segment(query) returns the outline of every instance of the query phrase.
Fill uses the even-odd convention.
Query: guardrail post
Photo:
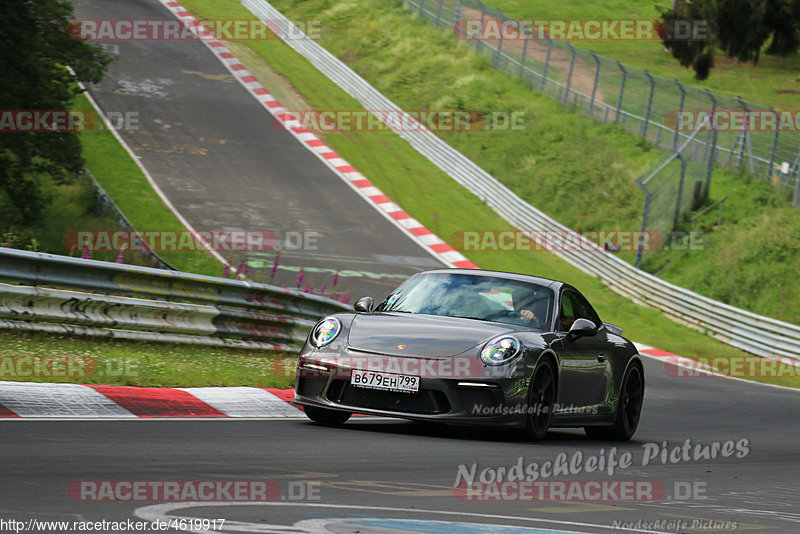
[[[644,242],[644,236],[647,229],[651,199],[651,193],[643,182],[636,178],[636,182],[645,194],[645,200],[642,221],[641,230],[637,247],[637,254],[635,266],[637,269],[641,269],[641,263],[643,254]]]
[[[590,51],[590,55],[591,54],[596,64],[596,70],[594,78],[593,86],[589,108],[589,115],[591,116],[593,109],[596,97],[596,92],[598,87],[599,81],[599,77],[601,66],[599,58],[594,51]]]
[[[552,40],[549,35],[545,33],[548,42],[548,46],[546,54],[545,62],[542,74],[541,90],[544,91],[546,80],[547,82],[547,75],[551,56],[552,44]]]
[[[620,117],[623,99],[625,87],[627,76],[627,71],[621,62],[618,59],[616,62],[622,74],[622,80],[620,85],[620,89],[618,97],[618,101],[616,110],[615,123],[618,123]]]
[[[775,109],[771,106],[767,106],[771,112],[775,115],[776,121],[776,128],[771,149],[767,171],[767,181],[771,183],[771,177],[775,160],[776,151],[778,145],[780,128],[778,127],[779,123],[779,118],[777,113]]]
[[[571,57],[567,80],[566,82],[564,98],[562,103],[562,107],[566,107],[568,103],[569,95],[571,88],[571,80],[573,75],[576,56],[576,53],[573,45],[568,41],[566,41],[571,53]]]
[[[672,148],[674,151],[677,147],[679,136],[680,129],[678,127],[683,110],[685,104],[686,92],[682,84],[678,80],[674,79],[672,80],[676,85],[681,93],[681,95],[678,112],[676,117],[675,134]]]
[[[650,82],[650,89],[647,106],[645,117],[642,126],[641,131],[641,135],[646,138],[646,135],[651,113],[655,87],[655,82],[653,77],[648,71],[644,70],[644,74],[646,75]]]

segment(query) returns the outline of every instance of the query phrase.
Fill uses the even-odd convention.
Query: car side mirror
[[[373,309],[374,302],[372,297],[367,296],[361,298],[355,302],[354,306],[354,310],[357,312],[371,313]]]
[[[583,318],[578,318],[573,323],[568,333],[568,337],[574,340],[586,336],[593,336],[597,334],[598,330],[595,324],[590,320]]]

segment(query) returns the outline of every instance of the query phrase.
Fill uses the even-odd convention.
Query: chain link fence
[[[673,221],[672,225],[660,222],[651,229],[674,230],[680,214],[707,196],[714,164],[760,176],[777,187],[792,191],[794,207],[800,206],[800,135],[791,127],[783,131],[779,127],[784,116],[771,107],[747,102],[740,98],[716,95],[710,91],[652,74],[575,46],[571,42],[549,38],[504,40],[502,31],[495,40],[483,38],[482,28],[514,20],[479,0],[404,0],[410,12],[435,25],[452,30],[456,36],[488,56],[496,68],[524,80],[533,89],[549,95],[564,107],[589,116],[603,123],[616,123],[628,131],[640,135],[656,146],[670,151],[657,166],[666,175],[657,181],[665,192],[652,192],[651,221]],[[756,127],[715,128],[708,122],[701,128],[696,127],[713,116],[727,116],[726,123],[746,115],[758,114],[759,125],[776,124],[774,129]],[[514,27],[521,28],[525,25],[517,20]],[[677,192],[688,184],[690,191]]]

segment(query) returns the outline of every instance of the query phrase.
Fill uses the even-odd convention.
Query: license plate
[[[351,385],[358,387],[408,393],[417,393],[419,390],[420,376],[415,376],[381,372],[354,370],[351,375]]]

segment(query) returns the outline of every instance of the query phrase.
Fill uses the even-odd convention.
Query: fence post
[[[673,81],[681,92],[681,96],[679,106],[678,113],[676,117],[675,134],[673,141],[673,150],[677,149],[678,142],[680,129],[678,127],[680,120],[681,115],[685,104],[686,92],[682,84],[677,80],[673,78]]]
[[[437,26],[440,24],[441,17],[441,13],[443,5],[444,0],[440,0],[438,5],[436,17],[436,21],[435,22]]]
[[[505,23],[505,18],[503,17],[500,22],[500,32],[499,30],[500,35],[494,61],[495,68],[499,68],[501,55],[502,55],[503,39],[503,30],[502,32],[503,25],[504,21]]]
[[[615,119],[615,123],[619,122],[620,115],[623,99],[625,87],[627,76],[627,72],[625,68],[618,59],[616,62],[622,74],[622,80],[620,85],[620,89],[619,93]]]
[[[795,185],[793,199],[793,204],[792,204],[794,208],[800,207],[800,172],[795,171]]]
[[[745,156],[745,150],[747,150],[750,170],[754,171],[751,146],[751,141],[749,127],[749,109],[741,97],[737,96],[736,98],[740,106],[745,112],[745,117],[747,117],[747,125],[741,133],[741,136],[737,136],[736,145],[739,141],[739,137],[741,137],[741,150],[737,156],[736,167],[737,171],[740,170],[743,157]]]
[[[423,18],[425,0],[420,0],[419,6],[419,10],[418,14],[420,18]]]
[[[646,112],[644,120],[641,131],[641,136],[646,138],[647,130],[652,108],[653,96],[654,98],[655,83],[654,79],[650,73],[645,70],[644,73],[650,81],[650,89],[647,106]]]
[[[767,106],[771,112],[775,114],[776,122],[776,128],[771,149],[767,171],[767,181],[771,183],[771,175],[772,175],[779,138],[780,129],[777,125],[779,125],[779,118],[777,113],[775,109],[771,106]]]
[[[571,87],[571,80],[573,75],[576,53],[573,45],[568,41],[566,41],[571,53],[571,57],[567,80],[566,82],[564,98],[562,103],[562,107],[566,107],[568,103],[569,95]]]
[[[523,38],[523,48],[520,63],[519,76],[522,77],[524,73],[526,56],[528,44],[529,39],[525,38]]]
[[[599,77],[601,66],[599,58],[594,51],[590,51],[590,55],[591,54],[596,64],[596,70],[594,78],[593,86],[589,108],[589,115],[591,116],[593,109],[594,104],[596,97],[596,93],[599,81]]]
[[[676,209],[675,210],[673,224],[673,233],[677,231],[680,218],[680,211],[682,200],[684,185],[687,163],[685,159],[680,153],[676,153],[676,158],[681,162],[681,169],[679,185],[677,195]]]
[[[710,143],[707,142],[707,146],[710,146],[710,151],[708,156],[708,160],[706,180],[704,195],[707,198],[710,192],[710,185],[713,169],[715,163],[718,134],[715,123],[714,125],[713,122],[709,124],[709,128],[711,139]],[[712,104],[711,117],[714,117],[717,105],[717,100],[708,88],[704,89]]]
[[[645,195],[645,200],[642,221],[641,230],[637,247],[637,254],[635,266],[637,269],[641,269],[641,265],[644,243],[644,237],[647,227],[651,198],[651,193],[643,182],[636,178],[636,182],[643,191]]]
[[[544,91],[546,80],[547,82],[547,75],[550,61],[552,46],[552,40],[549,35],[545,33],[548,42],[548,46],[546,54],[545,62],[542,74],[542,79],[541,90]]]
[[[480,1],[481,5],[481,18],[479,26],[479,34],[475,42],[475,46],[476,50],[480,50],[482,44],[482,40],[484,33],[484,28],[486,9],[486,4]]]

